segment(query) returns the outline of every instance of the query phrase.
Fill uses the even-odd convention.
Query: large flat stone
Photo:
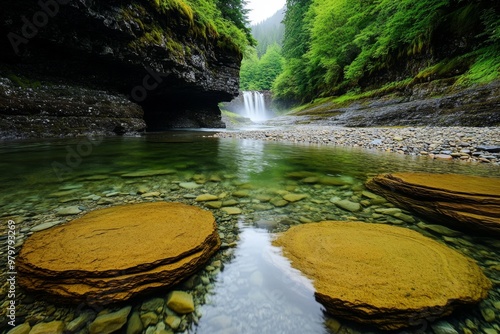
[[[391,202],[406,209],[414,211],[426,218],[455,229],[460,229],[472,233],[500,235],[500,178],[480,177],[476,176],[452,174],[406,173],[380,175],[369,180],[365,185],[372,191],[383,196]]]
[[[402,328],[415,324],[421,319],[438,318],[449,314],[457,307],[478,302],[486,297],[491,284],[474,261],[443,245],[412,230],[387,225],[352,222],[322,222],[294,226],[275,240],[275,244],[282,247],[285,255],[291,260],[292,266],[301,271],[314,282],[316,299],[325,306],[326,310],[332,315],[372,325],[389,330]]]
[[[24,244],[18,259],[19,283],[28,290],[43,291],[59,297],[66,297],[75,302],[83,301],[88,303],[103,304],[124,300],[155,288],[175,285],[192,274],[209,259],[220,246],[214,218],[210,212],[199,208],[178,203],[156,202],[114,207],[94,211],[67,224],[58,226],[32,235]]]

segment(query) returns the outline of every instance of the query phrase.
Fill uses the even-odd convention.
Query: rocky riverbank
[[[220,138],[231,138],[289,142],[294,143],[332,145],[363,148],[409,155],[428,156],[433,159],[452,160],[463,162],[492,164],[500,165],[500,127],[412,127],[380,128],[349,128],[326,126],[294,125],[289,127],[265,130],[249,131],[222,132],[215,135]]]

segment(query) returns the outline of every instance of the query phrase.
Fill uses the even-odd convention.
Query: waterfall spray
[[[266,110],[264,98],[264,94],[260,92],[256,91],[243,91],[244,105],[244,112],[243,116],[251,119],[252,121],[257,122],[264,121],[268,119],[267,111]]]

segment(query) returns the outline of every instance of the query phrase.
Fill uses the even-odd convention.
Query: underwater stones
[[[54,321],[50,322],[44,322],[36,324],[30,331],[29,333],[32,334],[62,334],[65,328],[64,323],[61,321]]]
[[[138,312],[133,312],[128,321],[127,326],[126,334],[140,334],[144,331],[143,330],[144,327]]]
[[[29,323],[24,323],[22,324],[17,326],[8,331],[7,334],[29,334],[31,327]]]
[[[122,174],[121,177],[126,178],[140,178],[157,176],[168,175],[174,174],[176,171],[172,169],[162,169],[158,170],[145,170],[128,173]]]
[[[462,235],[462,233],[448,228],[442,225],[426,224],[422,222],[420,222],[416,225],[420,228],[424,230],[429,230],[444,236],[451,237],[456,237]]]
[[[453,174],[407,173],[395,173],[376,176],[368,181],[366,185],[370,190],[381,195],[394,204],[422,215],[443,225],[447,225],[451,228],[464,230],[474,233],[500,235],[500,178],[494,178]]]
[[[118,330],[124,326],[127,321],[128,316],[131,310],[131,306],[128,306],[118,311],[111,313],[104,314],[97,317],[89,326],[89,330],[90,334],[107,334],[112,333]]]
[[[210,212],[196,207],[178,203],[156,202],[111,207],[91,212],[66,224],[35,233],[26,240],[18,258],[19,283],[29,291],[45,292],[56,298],[67,298],[74,302],[85,302],[91,304],[106,304],[125,300],[155,288],[171,286],[190,276],[212,256],[220,246],[220,240],[216,230],[215,218]]]
[[[445,321],[440,321],[431,325],[432,328],[434,333],[437,334],[459,334],[453,327],[451,324]]]
[[[91,311],[86,311],[81,314],[81,315],[74,319],[66,325],[66,329],[65,330],[71,333],[73,333],[77,332],[81,329],[95,317],[95,314]]]
[[[353,183],[352,180],[346,177],[338,177],[326,176],[319,179],[319,183],[330,186],[336,186],[349,185]]]
[[[223,202],[221,201],[208,201],[210,202],[205,202],[205,204],[204,204],[207,208],[214,209],[218,209],[222,207]]]
[[[361,210],[361,205],[358,203],[353,202],[348,200],[340,200],[338,201],[334,201],[333,203],[337,206],[347,211],[354,212]]]
[[[61,216],[76,215],[82,212],[82,210],[77,206],[68,206],[70,207],[65,207],[61,208],[56,211],[56,215]]]
[[[202,194],[198,196],[195,199],[196,203],[197,202],[216,201],[218,198],[218,196],[210,194]]]
[[[224,208],[220,209],[229,215],[237,215],[242,213],[242,210],[240,208],[236,207],[222,207]]]
[[[331,221],[294,226],[275,240],[275,245],[282,247],[285,255],[291,260],[292,266],[301,271],[314,282],[316,300],[323,304],[330,314],[363,323],[374,325],[382,329],[392,330],[409,326],[423,319],[436,318],[448,315],[456,308],[464,305],[476,303],[487,297],[491,284],[474,261],[443,245],[412,230],[387,225],[352,222],[335,222]]]
[[[283,196],[283,199],[289,202],[295,202],[299,201],[308,197],[309,196],[305,194],[301,194],[289,193]]]
[[[276,207],[282,207],[287,206],[289,202],[281,198],[277,197],[270,199],[270,203]]]
[[[183,182],[179,183],[179,185],[181,188],[188,189],[194,189],[199,188],[203,185],[198,184],[195,182]]]
[[[241,198],[250,196],[250,191],[246,189],[241,189],[243,190],[238,190],[232,193],[233,196],[236,197]]]
[[[167,306],[174,311],[180,314],[185,314],[193,312],[195,310],[194,305],[193,297],[189,293],[182,291],[172,291],[167,297]]]
[[[59,224],[63,221],[54,221],[52,222],[48,222],[40,224],[35,226],[30,229],[31,232],[36,232],[44,230]]]

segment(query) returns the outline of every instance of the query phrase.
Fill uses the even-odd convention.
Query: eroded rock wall
[[[202,27],[192,25],[175,10],[161,10],[153,0],[119,1],[85,0],[43,0],[37,1],[20,0],[3,4],[0,16],[0,111],[0,137],[35,137],[55,135],[76,135],[87,132],[112,133],[136,132],[147,128],[160,129],[175,127],[223,127],[217,105],[220,101],[228,101],[238,94],[241,54],[228,40],[217,34],[206,34]],[[41,123],[48,124],[41,132],[36,128]]]

